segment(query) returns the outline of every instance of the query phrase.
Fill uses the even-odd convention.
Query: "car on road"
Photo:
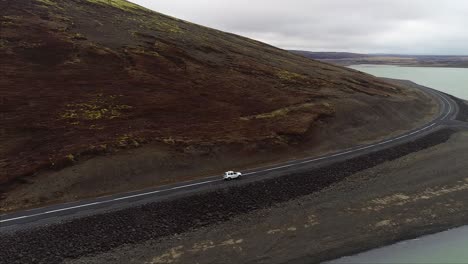
[[[228,180],[237,179],[241,177],[242,175],[242,173],[238,172],[230,171],[228,171],[224,173],[223,178],[224,180]]]

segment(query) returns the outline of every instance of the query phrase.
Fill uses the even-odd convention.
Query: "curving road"
[[[0,215],[0,231],[7,231],[34,227],[54,223],[73,218],[100,213],[111,210],[117,210],[146,203],[159,201],[172,197],[239,184],[277,176],[295,171],[318,167],[383,149],[416,139],[445,126],[468,126],[465,124],[458,124],[454,120],[459,111],[457,103],[445,94],[429,88],[420,88],[436,99],[440,105],[437,117],[429,123],[421,127],[397,136],[373,144],[357,146],[334,153],[318,157],[295,160],[266,167],[255,168],[244,172],[243,180],[228,183],[223,181],[220,176],[214,176],[202,179],[154,188],[150,190],[139,191],[113,195],[94,199],[57,205]]]

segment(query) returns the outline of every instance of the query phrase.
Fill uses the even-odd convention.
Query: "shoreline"
[[[346,256],[341,258],[326,262],[323,264],[339,264],[362,263],[411,263],[415,262],[420,263],[424,262],[431,263],[458,263],[462,260],[466,260],[467,257],[464,252],[465,248],[459,242],[466,243],[466,234],[468,230],[468,224],[462,226],[453,228],[440,232],[434,234],[426,235],[413,239],[401,241],[394,244],[374,249],[350,256]],[[447,250],[455,250],[457,254],[439,254],[433,252],[434,246],[441,247]]]
[[[357,63],[344,64],[340,64],[336,64],[346,67],[357,66],[364,66],[368,65],[377,66],[385,66],[404,67],[412,67],[431,68],[438,68],[457,69],[467,69],[468,67],[468,66],[447,65],[428,65],[420,64],[422,65],[416,64],[409,64],[411,65],[403,64],[391,64],[381,63],[361,63],[355,64]],[[324,61],[327,62],[329,61]]]

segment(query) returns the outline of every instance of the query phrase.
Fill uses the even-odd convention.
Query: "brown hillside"
[[[308,147],[317,147],[338,134],[344,133],[339,142],[348,142],[343,137],[354,128],[370,135],[359,139],[371,140],[389,129],[407,129],[414,125],[412,117],[421,119],[431,107],[423,102],[417,92],[394,85],[355,71],[314,61],[256,41],[193,24],[150,11],[122,0],[72,0],[0,0],[0,109],[1,113],[0,184],[4,185],[24,176],[32,175],[42,170],[62,168],[84,158],[150,143],[158,143],[182,151],[189,147],[223,145],[245,146],[253,154],[257,148],[267,149],[289,147],[307,140]]]

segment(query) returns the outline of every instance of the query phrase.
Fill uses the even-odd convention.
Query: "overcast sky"
[[[315,51],[340,51],[370,53],[429,54],[445,54],[468,55],[468,0],[130,0],[150,9],[202,25],[246,36],[286,49],[297,49]]]

